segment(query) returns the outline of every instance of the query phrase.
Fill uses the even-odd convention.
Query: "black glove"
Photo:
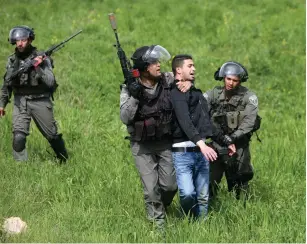
[[[141,85],[138,83],[140,82],[134,81],[129,84],[128,85],[128,90],[131,95],[132,96],[137,99],[139,98],[141,90]]]
[[[223,143],[228,146],[232,144],[234,144],[234,142],[233,138],[229,137],[231,136],[225,135],[224,135],[223,139]]]

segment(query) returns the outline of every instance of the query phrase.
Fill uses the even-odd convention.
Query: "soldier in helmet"
[[[139,70],[141,77],[130,84],[124,84],[121,86],[120,103],[120,117],[122,121],[127,127],[128,132],[130,136],[131,151],[143,185],[145,205],[148,219],[155,222],[159,227],[163,227],[165,220],[165,208],[170,205],[177,190],[175,171],[173,166],[171,149],[172,145],[172,137],[170,125],[172,118],[172,106],[170,98],[170,91],[174,78],[172,72],[161,73],[160,66],[160,62],[169,60],[171,57],[168,51],[160,45],[152,45],[138,48],[132,56],[134,68]],[[192,82],[182,82],[177,84],[182,91],[187,91],[191,86]]]
[[[63,163],[68,157],[62,136],[58,131],[54,117],[53,111],[52,94],[56,87],[56,83],[52,68],[50,57],[43,57],[32,44],[35,37],[34,29],[27,26],[17,26],[10,30],[8,41],[10,44],[15,45],[15,52],[9,56],[6,67],[6,71],[0,97],[0,117],[5,115],[5,107],[9,102],[12,94],[14,94],[13,123],[13,155],[16,161],[26,161],[28,157],[26,147],[26,138],[29,134],[30,124],[32,118],[39,130],[48,141],[53,149],[58,159]],[[35,65],[24,72],[13,78],[12,74],[19,70],[31,60],[35,60]]]
[[[227,157],[221,156],[210,165],[210,175],[211,193],[214,197],[222,178],[224,172],[225,174],[229,191],[235,191],[238,200],[242,190],[246,193],[248,189],[248,182],[252,179],[254,174],[252,165],[250,159],[251,159],[249,145],[250,140],[252,133],[257,125],[258,121],[258,99],[254,92],[240,84],[247,81],[248,77],[248,73],[244,66],[234,61],[230,61],[223,64],[214,74],[214,79],[225,82],[223,86],[218,86],[213,89],[206,92],[204,96],[207,100],[210,114],[213,125],[218,129],[223,136],[225,145],[221,146],[227,146],[234,144],[236,148],[236,153],[231,158]]]

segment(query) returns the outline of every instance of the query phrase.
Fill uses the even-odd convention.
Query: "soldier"
[[[8,41],[13,45],[16,45],[15,52],[9,56],[6,67],[6,72],[4,76],[4,82],[1,89],[0,104],[0,116],[5,116],[5,108],[10,100],[12,93],[14,94],[13,125],[13,155],[15,160],[20,161],[26,161],[28,157],[26,147],[26,138],[29,134],[30,123],[32,118],[42,134],[48,141],[56,154],[57,158],[62,162],[66,161],[68,155],[62,137],[58,132],[53,112],[53,104],[51,100],[52,95],[56,87],[56,81],[52,69],[51,60],[47,57],[43,57],[31,43],[35,38],[34,29],[27,26],[17,26],[10,30]],[[37,63],[28,70],[12,79],[12,74],[21,68],[32,59]]]
[[[248,183],[253,177],[253,167],[250,161],[250,153],[249,144],[252,133],[259,125],[258,114],[258,99],[254,92],[241,85],[242,82],[246,82],[248,78],[248,71],[239,63],[230,61],[223,64],[214,74],[215,80],[224,80],[224,86],[218,86],[211,90],[207,91],[204,95],[208,102],[210,116],[215,127],[219,129],[226,139],[226,145],[235,144],[236,150],[236,154],[230,158],[221,156],[214,162],[210,166],[210,174],[211,192],[214,197],[221,181],[224,171],[226,177],[229,191],[235,190],[237,199],[239,199],[241,190],[247,193],[248,187]]]
[[[130,135],[130,141],[132,154],[142,182],[144,193],[144,197],[147,214],[147,218],[151,221],[155,222],[159,227],[163,227],[165,220],[165,208],[170,205],[177,190],[175,171],[173,166],[171,149],[172,145],[172,137],[170,125],[172,118],[172,105],[170,99],[170,89],[174,79],[172,73],[161,73],[160,68],[160,62],[170,60],[170,55],[166,49],[159,45],[153,45],[151,46],[144,46],[137,49],[132,56],[134,68],[140,70],[140,79],[136,80],[130,84],[124,84],[121,86],[120,103],[120,117],[123,123],[127,125],[127,129]],[[190,82],[179,84],[183,91],[188,90],[191,86]]]

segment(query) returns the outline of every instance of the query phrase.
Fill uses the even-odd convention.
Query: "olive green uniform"
[[[211,185],[213,189],[213,195],[215,187],[221,182],[224,171],[227,180],[229,192],[235,188],[246,188],[248,181],[252,179],[254,173],[250,154],[249,143],[256,120],[258,109],[258,100],[256,95],[245,87],[240,85],[234,92],[229,100],[226,99],[225,94],[224,87],[218,86],[213,89],[206,92],[204,96],[207,100],[212,121],[215,126],[222,131],[224,135],[228,135],[234,138],[234,142],[237,151],[235,155],[231,158],[220,157],[210,165],[210,169],[211,173],[210,178]]]
[[[131,96],[125,84],[122,87],[120,97],[120,117],[123,123],[127,125],[127,130],[131,137],[131,149],[135,162],[136,168],[138,169],[143,187],[145,205],[148,219],[162,225],[165,220],[165,207],[170,205],[177,190],[176,177],[175,171],[173,163],[171,150],[172,144],[172,138],[170,134],[159,139],[154,137],[152,139],[143,141],[135,140],[136,130],[136,121],[141,109],[141,100]],[[144,95],[150,96],[157,93],[160,85],[156,83],[156,86],[152,88],[144,87]],[[172,73],[164,73],[163,76],[166,84],[170,85],[174,81]],[[166,128],[170,126],[170,122],[156,126],[156,133],[159,128],[163,133]],[[168,116],[171,118],[172,113],[171,109],[166,111]],[[164,101],[160,104],[164,107],[168,104]],[[144,104],[151,104],[154,109],[155,107],[150,102]],[[170,100],[170,96],[166,97]]]
[[[53,112],[53,104],[51,100],[53,91],[56,86],[55,78],[52,69],[50,58],[45,59],[37,68],[32,67],[29,71],[23,73],[9,83],[7,79],[11,76],[13,72],[17,70],[30,58],[37,56],[36,48],[30,47],[31,49],[27,57],[19,56],[15,53],[9,56],[6,68],[6,72],[3,85],[1,89],[0,103],[0,107],[5,108],[10,100],[12,94],[14,94],[13,123],[13,154],[15,159],[19,161],[23,161],[27,160],[26,141],[26,137],[29,133],[31,119],[33,119],[39,130],[48,141],[59,159],[65,161],[68,157],[62,137],[58,132],[56,123]]]

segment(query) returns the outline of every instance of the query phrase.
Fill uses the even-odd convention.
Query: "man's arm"
[[[190,81],[178,81],[176,84],[177,87],[180,91],[185,93],[186,92],[190,90],[190,89],[193,85],[194,84]],[[173,86],[174,80],[175,82],[174,75],[172,72],[164,72],[163,74],[168,84],[168,85]]]
[[[2,108],[4,110],[6,106],[9,102],[12,94],[12,88],[9,86],[8,85],[5,80],[6,80],[8,73],[7,75],[7,71],[4,76],[4,79],[3,84],[1,88],[0,99],[0,108]]]
[[[254,126],[255,122],[258,112],[258,99],[256,95],[252,92],[248,92],[247,95],[245,95],[244,99],[246,103],[246,105],[243,114],[243,118],[237,130],[231,134],[231,138],[235,140],[242,138],[245,135],[252,131],[252,130]]]
[[[55,78],[53,73],[52,68],[51,62],[49,58],[47,58],[43,60],[41,60],[40,56],[35,58],[41,62],[40,65],[35,68],[37,73],[37,77],[36,78],[41,80],[48,88],[53,88],[55,83]]]
[[[132,123],[135,116],[138,108],[139,100],[131,96],[126,85],[127,84],[123,84],[121,89],[120,100],[120,118],[123,123],[127,125]]]

